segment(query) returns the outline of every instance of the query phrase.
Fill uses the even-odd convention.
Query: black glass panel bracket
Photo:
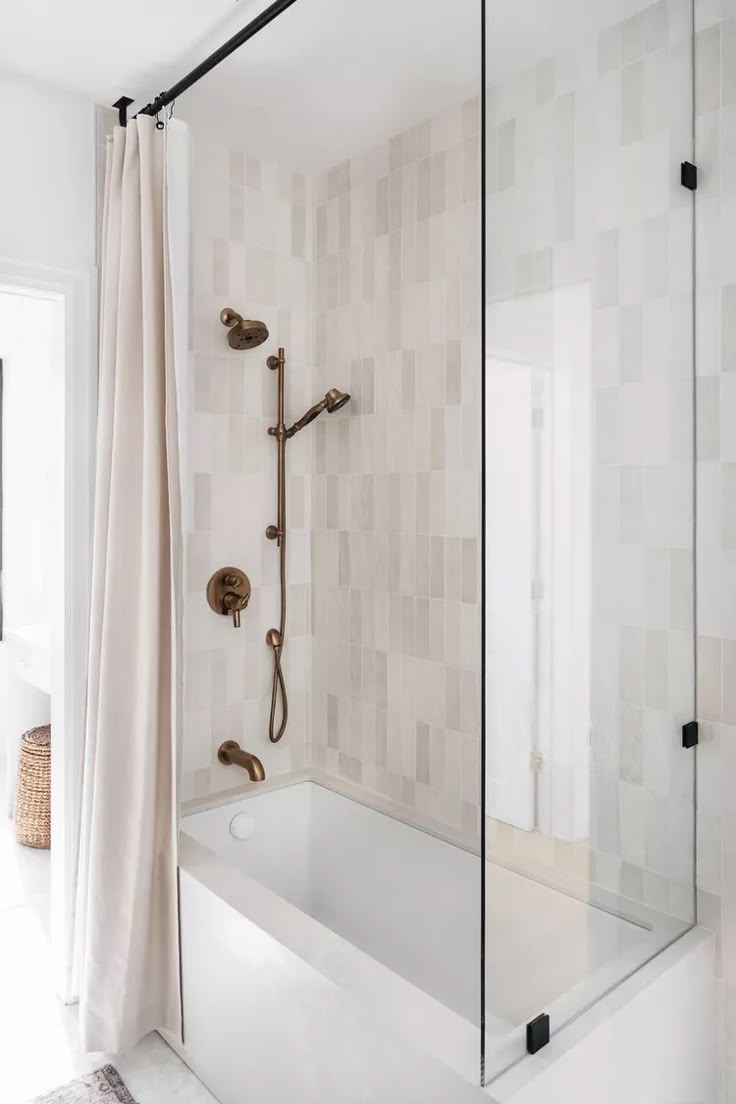
[[[682,730],[682,744],[683,748],[687,749],[695,747],[699,742],[698,721],[692,721],[683,725]]]
[[[681,162],[681,182],[682,186],[692,191],[697,190],[698,176],[698,171],[696,166],[688,161]]]
[[[526,1046],[529,1054],[535,1054],[550,1042],[550,1018],[548,1014],[544,1013],[537,1016],[526,1025]]]

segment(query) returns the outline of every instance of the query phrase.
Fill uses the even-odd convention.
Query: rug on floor
[[[81,1077],[49,1093],[37,1098],[34,1104],[136,1104],[116,1069],[111,1065],[107,1065],[98,1070]]]

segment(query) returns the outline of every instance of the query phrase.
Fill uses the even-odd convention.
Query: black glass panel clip
[[[682,725],[682,746],[687,749],[695,747],[699,742],[698,721],[692,721]]]
[[[681,182],[682,186],[692,191],[697,190],[698,180],[698,171],[696,166],[688,161],[681,162]]]
[[[529,1054],[534,1054],[548,1044],[550,1039],[550,1016],[544,1012],[526,1024],[526,1046]]]

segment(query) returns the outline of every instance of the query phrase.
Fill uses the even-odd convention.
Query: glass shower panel
[[[480,108],[479,3],[463,0],[451,7],[400,5],[383,19],[365,0],[349,0],[344,34],[334,45],[343,72],[361,75],[333,83],[346,124],[344,144],[312,180],[314,212],[314,331],[313,388],[318,395],[348,371],[352,400],[341,423],[316,425],[312,483],[312,760],[314,768],[357,788],[362,799],[402,822],[383,873],[384,894],[363,901],[360,944],[403,979],[394,999],[405,1006],[403,1031],[472,1082],[478,1079],[480,1000],[478,977],[480,862],[479,674],[480,416]],[[356,846],[353,875],[369,887],[377,859],[375,852]]]
[[[226,402],[209,391],[207,357],[224,353],[233,381],[226,425],[227,460],[238,477],[231,496],[212,490],[219,530],[211,537],[229,563],[230,501],[248,502],[247,513],[236,513],[255,596],[242,627],[256,669],[248,667],[250,743],[264,758],[269,778],[297,769],[313,781],[306,845],[297,832],[292,854],[307,846],[305,909],[336,938],[328,965],[387,1033],[477,1085],[480,1029],[480,545],[481,519],[480,6],[478,0],[441,4],[311,0],[294,4],[207,78],[210,89],[239,88],[238,124],[219,137],[216,114],[193,94],[184,105],[194,133],[195,350],[204,365],[195,400],[206,420]],[[290,701],[289,728],[275,747],[268,739],[273,660],[265,642],[279,610],[281,560],[265,532],[276,521],[278,384],[266,362],[284,348],[284,425],[296,428],[333,388],[351,399],[287,435],[285,484],[286,580],[288,603],[283,671]],[[266,323],[271,336],[261,348],[228,354],[218,313],[226,306]]]
[[[693,534],[693,193],[680,185],[680,162],[693,160],[692,13],[689,3],[622,0],[595,3],[486,0],[485,185],[485,764],[484,1041],[485,1081],[527,1052],[527,1023],[546,1015],[553,1033],[670,943],[694,922],[694,751],[683,749],[681,726],[694,718]]]

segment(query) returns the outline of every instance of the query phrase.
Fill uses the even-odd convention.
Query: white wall
[[[63,492],[62,474],[58,458],[63,457],[63,363],[64,359],[63,304],[56,300],[4,292],[0,289],[0,358],[3,364],[2,451],[3,460],[2,551],[3,630],[32,626],[45,631],[47,642],[54,588],[58,585],[60,562],[57,524],[64,521],[54,515]]]
[[[94,265],[95,247],[94,105],[92,101],[56,88],[0,71],[0,256],[33,263],[87,271]]]
[[[63,643],[56,633],[56,663],[52,656],[52,722],[56,735],[52,752],[52,788],[54,795],[54,838],[52,848],[51,922],[55,986],[64,1000],[72,999],[71,957],[80,781],[80,743],[84,712],[89,551],[91,541],[92,429],[96,384],[94,291],[95,283],[95,114],[93,101],[0,71],[0,267],[5,283],[44,287],[62,296],[65,302],[64,509],[66,520],[63,547],[64,588],[57,588],[55,617],[63,618]],[[63,666],[58,660],[63,646]]]

